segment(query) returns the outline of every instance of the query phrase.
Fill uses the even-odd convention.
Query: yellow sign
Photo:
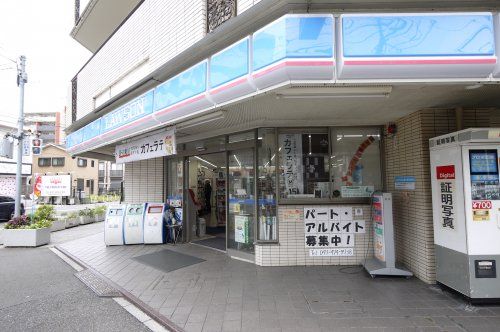
[[[473,221],[489,221],[490,219],[490,215],[489,210],[483,209],[477,209],[473,210]]]

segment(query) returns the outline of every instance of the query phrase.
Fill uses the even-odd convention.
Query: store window
[[[65,165],[65,158],[63,157],[59,157],[55,158],[52,158],[52,166],[57,166],[61,167]]]
[[[87,167],[87,159],[79,158],[77,160],[77,166],[80,167]]]
[[[277,241],[277,226],[276,193],[276,166],[277,158],[276,154],[277,142],[276,129],[272,128],[265,128],[258,131],[258,139],[257,143],[258,149],[258,178],[257,182],[258,208],[258,229],[257,231],[258,241]]]
[[[317,199],[330,197],[329,152],[329,136],[326,128],[323,130],[318,128],[306,130],[281,130],[278,136],[279,154],[279,174],[280,199]]]
[[[47,167],[51,165],[51,158],[39,158],[38,161],[38,166],[41,167]]]
[[[331,128],[332,150],[331,163],[332,199],[347,199],[367,197],[371,197],[373,191],[382,189],[380,150],[380,139],[381,135],[379,127],[347,127],[343,128]]]
[[[183,163],[182,159],[169,159],[168,162],[167,177],[168,175],[168,185],[167,196],[169,203],[175,207],[182,207],[183,193]]]
[[[228,140],[229,143],[236,143],[240,142],[251,141],[255,139],[255,131],[252,130],[252,131],[245,132],[231,135],[229,135]]]

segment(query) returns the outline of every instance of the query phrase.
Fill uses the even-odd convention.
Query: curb
[[[87,264],[58,245],[54,247],[65,255],[78,264],[84,267],[100,277],[107,283],[111,286],[118,290],[127,300],[133,304],[138,307],[148,315],[154,320],[166,328],[170,331],[175,332],[185,332],[184,330],[168,319],[160,314],[154,309],[134,295],[99,272]]]

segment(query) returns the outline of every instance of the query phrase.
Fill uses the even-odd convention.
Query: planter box
[[[50,231],[52,232],[62,230],[66,228],[66,222],[67,221],[58,219],[58,220],[53,221],[51,228],[50,226]]]
[[[78,218],[73,218],[69,219],[66,219],[65,224],[65,228],[69,228],[77,226],[80,224]]]
[[[95,220],[96,222],[100,222],[104,221],[105,217],[105,214],[99,214],[101,215],[97,215],[95,216]]]
[[[0,245],[4,244],[3,243],[3,228],[0,228]]]
[[[79,219],[80,225],[87,224],[91,223],[95,221],[93,217],[84,216],[80,216]]]
[[[40,229],[4,229],[3,233],[4,247],[35,247],[47,244],[50,242],[50,228],[42,228]]]

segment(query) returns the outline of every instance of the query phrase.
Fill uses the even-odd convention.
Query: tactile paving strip
[[[100,297],[118,297],[122,296],[120,292],[111,286],[101,278],[88,269],[73,274],[86,285],[91,289]]]

